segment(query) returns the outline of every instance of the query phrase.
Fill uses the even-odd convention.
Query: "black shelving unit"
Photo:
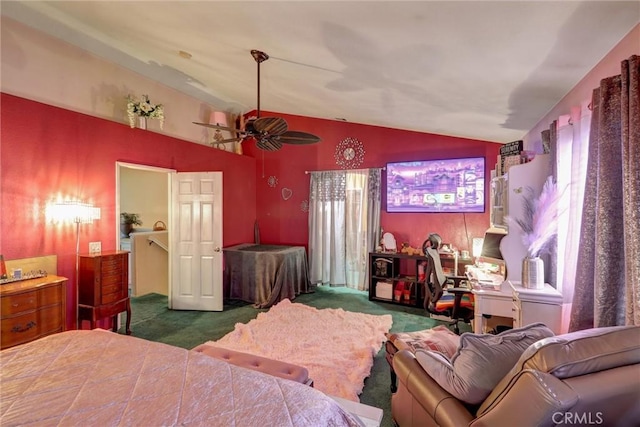
[[[420,276],[420,265],[427,262],[427,258],[423,256],[398,253],[381,253],[371,252],[369,256],[369,300],[422,308],[422,292],[423,280]],[[389,284],[392,290],[389,295]]]

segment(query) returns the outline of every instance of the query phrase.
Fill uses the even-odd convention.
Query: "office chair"
[[[431,314],[450,317],[449,326],[453,326],[456,334],[460,333],[458,322],[471,323],[474,316],[474,306],[473,295],[470,288],[461,286],[465,276],[446,276],[443,271],[438,250],[442,243],[441,237],[433,232],[423,244],[423,252],[427,259],[425,268],[424,295],[423,305],[425,310]]]

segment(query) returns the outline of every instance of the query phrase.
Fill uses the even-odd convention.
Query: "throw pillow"
[[[430,329],[413,332],[407,332],[387,334],[387,339],[392,342],[398,350],[407,349],[414,353],[419,349],[435,351],[439,352],[445,355],[449,358],[453,356],[458,349],[460,337],[444,325],[440,325]]]
[[[516,329],[508,330],[497,335],[465,333],[461,335],[458,350],[449,361],[427,350],[416,350],[416,358],[425,371],[444,389],[461,401],[471,404],[478,404],[482,402],[516,363],[523,352],[532,344],[544,338],[554,336],[553,332],[542,323],[537,323]]]

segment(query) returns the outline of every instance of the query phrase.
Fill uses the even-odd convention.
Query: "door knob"
[[[217,247],[213,250],[216,252],[220,252],[221,251],[220,247]]]

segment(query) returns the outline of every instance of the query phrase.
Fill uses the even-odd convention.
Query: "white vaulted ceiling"
[[[345,2],[323,1],[81,1],[21,2],[1,1],[1,13],[224,110],[237,113],[256,109],[256,64],[248,51],[258,48],[272,57],[261,66],[262,110],[329,119],[343,118],[350,122],[504,142],[521,138],[640,21],[640,2],[588,1],[361,1]],[[180,50],[191,54],[190,60],[179,55]]]

